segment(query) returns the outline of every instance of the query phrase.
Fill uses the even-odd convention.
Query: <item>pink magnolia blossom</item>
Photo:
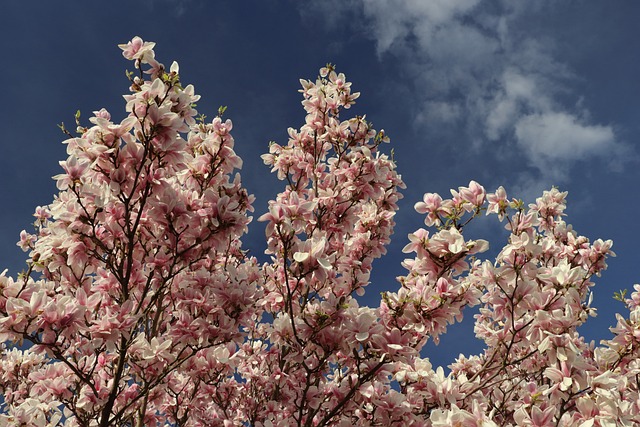
[[[144,42],[140,37],[136,36],[130,41],[126,44],[122,44],[118,46],[123,50],[123,56],[127,59],[131,60],[136,59],[140,59],[147,55],[147,56],[152,55],[155,43],[151,42]]]
[[[154,44],[137,37],[120,47],[136,69],[124,107],[128,116],[117,124],[103,108],[66,140],[67,157],[56,180],[59,192],[50,205],[35,208],[35,233],[21,232],[18,245],[28,253],[27,270],[15,279],[0,273],[0,334],[4,343],[0,359],[1,425],[68,426],[421,426],[630,426],[640,424],[640,285],[623,301],[630,313],[619,314],[610,339],[598,346],[584,341],[577,328],[596,313],[591,305],[593,281],[606,269],[613,242],[581,236],[564,221],[567,193],[552,188],[527,207],[516,199],[509,200],[503,186],[491,194],[475,181],[451,191],[451,199],[429,192],[415,206],[427,226],[410,234],[397,289],[383,293],[379,306],[361,307],[355,295],[362,295],[371,278],[374,260],[386,254],[404,184],[393,161],[381,148],[389,139],[384,131],[376,132],[364,116],[342,117],[359,96],[332,64],[321,69],[317,80],[300,80],[306,118],[300,129],[289,128],[287,143],[272,143],[262,158],[284,185],[258,220],[264,223],[269,261],[261,264],[242,249],[241,238],[249,227],[253,198],[242,185],[231,120],[219,116],[208,122],[194,109],[199,97],[192,86],[182,83],[176,62],[167,69],[155,59]],[[478,306],[474,330],[486,349],[479,355],[460,355],[448,368],[432,365],[422,348],[464,317],[466,307]],[[465,237],[465,227],[485,212],[502,220],[510,236],[494,260],[482,259],[489,242]]]

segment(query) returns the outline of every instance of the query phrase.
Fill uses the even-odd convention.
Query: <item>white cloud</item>
[[[568,89],[576,76],[558,58],[554,40],[521,28],[532,13],[549,13],[554,11],[538,9],[554,7],[552,2],[524,2],[473,0],[354,0],[342,2],[343,13],[346,5],[360,17],[362,29],[375,41],[379,56],[390,55],[401,61],[415,91],[414,103],[420,106],[414,117],[416,126],[438,127],[456,122],[470,135],[474,135],[476,147],[492,142],[494,148],[516,145],[523,151],[525,165],[536,167],[539,174],[553,176],[561,180],[569,176],[566,172],[575,161],[600,155],[619,145],[613,127],[595,123],[591,120],[589,111],[568,99],[581,97]]]
[[[450,103],[442,101],[427,101],[422,109],[417,115],[416,120],[419,124],[422,122],[427,123],[432,117],[444,123],[453,123],[460,119],[462,115],[462,108],[455,103]]]
[[[548,166],[549,161],[570,161],[583,159],[588,156],[607,152],[615,143],[615,136],[610,126],[584,124],[578,117],[562,112],[550,112],[548,113],[527,115],[519,119],[515,125],[515,134],[517,138],[518,145],[527,152],[532,162],[541,168]]]
[[[420,0],[363,0],[364,13],[376,23],[371,27],[377,43],[378,52],[383,53],[396,44],[403,44],[408,36],[413,35],[417,37],[422,46],[430,44],[433,38],[440,29],[445,28],[460,15],[469,12],[478,4],[480,0],[432,0],[428,1]]]
[[[486,104],[483,110],[484,114],[482,118],[485,126],[485,134],[488,139],[494,141],[503,137],[513,131],[513,127],[520,117],[536,112],[551,112],[553,108],[553,103],[549,98],[548,90],[544,89],[544,83],[538,82],[535,75],[525,75],[512,68],[506,68],[499,82],[499,88],[494,90],[493,99]]]

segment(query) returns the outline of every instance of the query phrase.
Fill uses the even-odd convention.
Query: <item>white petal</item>
[[[549,337],[546,337],[538,346],[538,351],[541,353],[543,353],[550,347],[551,343]]]
[[[361,332],[355,335],[356,339],[361,342],[364,341],[369,338],[369,333],[367,332]]]
[[[305,252],[297,252],[293,255],[293,259],[298,262],[301,263],[307,260],[310,256],[310,254]]]
[[[328,270],[332,269],[332,265],[331,264],[327,259],[323,258],[317,260],[321,267],[322,267],[326,270]]]

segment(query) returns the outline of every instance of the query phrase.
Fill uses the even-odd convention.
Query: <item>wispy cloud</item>
[[[542,170],[549,168],[557,174],[557,169],[554,163],[558,163],[575,160],[580,160],[592,155],[602,154],[612,148],[616,144],[613,129],[608,126],[586,124],[576,116],[563,112],[545,112],[540,114],[530,114],[519,118],[515,125],[515,134],[518,144],[528,155],[533,164]],[[562,174],[557,176],[562,179]]]
[[[523,2],[472,0],[354,0],[343,2],[336,9],[330,0],[314,6],[314,13],[324,14],[328,22],[338,25],[347,10],[366,19],[360,30],[374,40],[380,57],[391,55],[401,61],[414,87],[416,110],[414,121],[417,126],[457,125],[473,135],[475,147],[517,147],[530,170],[558,182],[566,181],[570,167],[578,161],[622,151],[613,125],[597,122],[580,102],[580,94],[572,93],[573,81],[579,78],[559,59],[554,40],[526,29],[529,15],[541,12],[539,8],[553,8],[553,2]]]

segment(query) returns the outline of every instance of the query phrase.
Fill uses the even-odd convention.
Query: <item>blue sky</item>
[[[530,201],[552,184],[569,192],[568,222],[588,238],[612,238],[617,258],[610,259],[610,269],[597,281],[594,301],[600,315],[581,330],[590,339],[605,339],[621,304],[612,299],[613,292],[637,283],[638,200],[637,188],[640,183],[640,82],[640,51],[635,47],[640,36],[640,3],[632,0],[609,1],[405,0],[253,0],[239,1],[169,0],[90,2],[50,2],[23,0],[3,3],[0,42],[2,50],[3,101],[0,105],[0,201],[0,265],[14,275],[23,268],[25,255],[15,246],[20,230],[30,228],[34,206],[50,203],[56,188],[50,177],[60,172],[58,161],[67,158],[57,123],[71,124],[78,108],[86,119],[94,109],[107,108],[116,120],[124,117],[123,95],[129,87],[123,71],[130,66],[116,47],[136,35],[156,43],[157,58],[166,64],[179,61],[182,80],[194,84],[200,96],[199,111],[213,117],[219,105],[229,106],[226,115],[233,119],[237,152],[244,158],[243,181],[256,198],[256,218],[264,211],[268,200],[282,187],[260,160],[270,140],[286,143],[286,129],[303,124],[298,78],[315,78],[320,67],[331,61],[362,94],[352,112],[366,117],[390,135],[398,166],[407,184],[395,234],[388,256],[377,262],[365,302],[374,303],[380,291],[396,289],[395,276],[404,273],[400,263],[407,234],[421,226],[421,217],[411,209],[425,191],[445,193],[474,179],[491,191],[503,184],[509,194]],[[477,351],[470,323],[465,323],[443,338],[440,347],[427,349],[434,362],[444,364],[460,352]],[[472,231],[491,240],[495,253],[507,236],[494,222],[484,221]],[[264,248],[264,226],[254,222],[245,243],[259,257]]]

